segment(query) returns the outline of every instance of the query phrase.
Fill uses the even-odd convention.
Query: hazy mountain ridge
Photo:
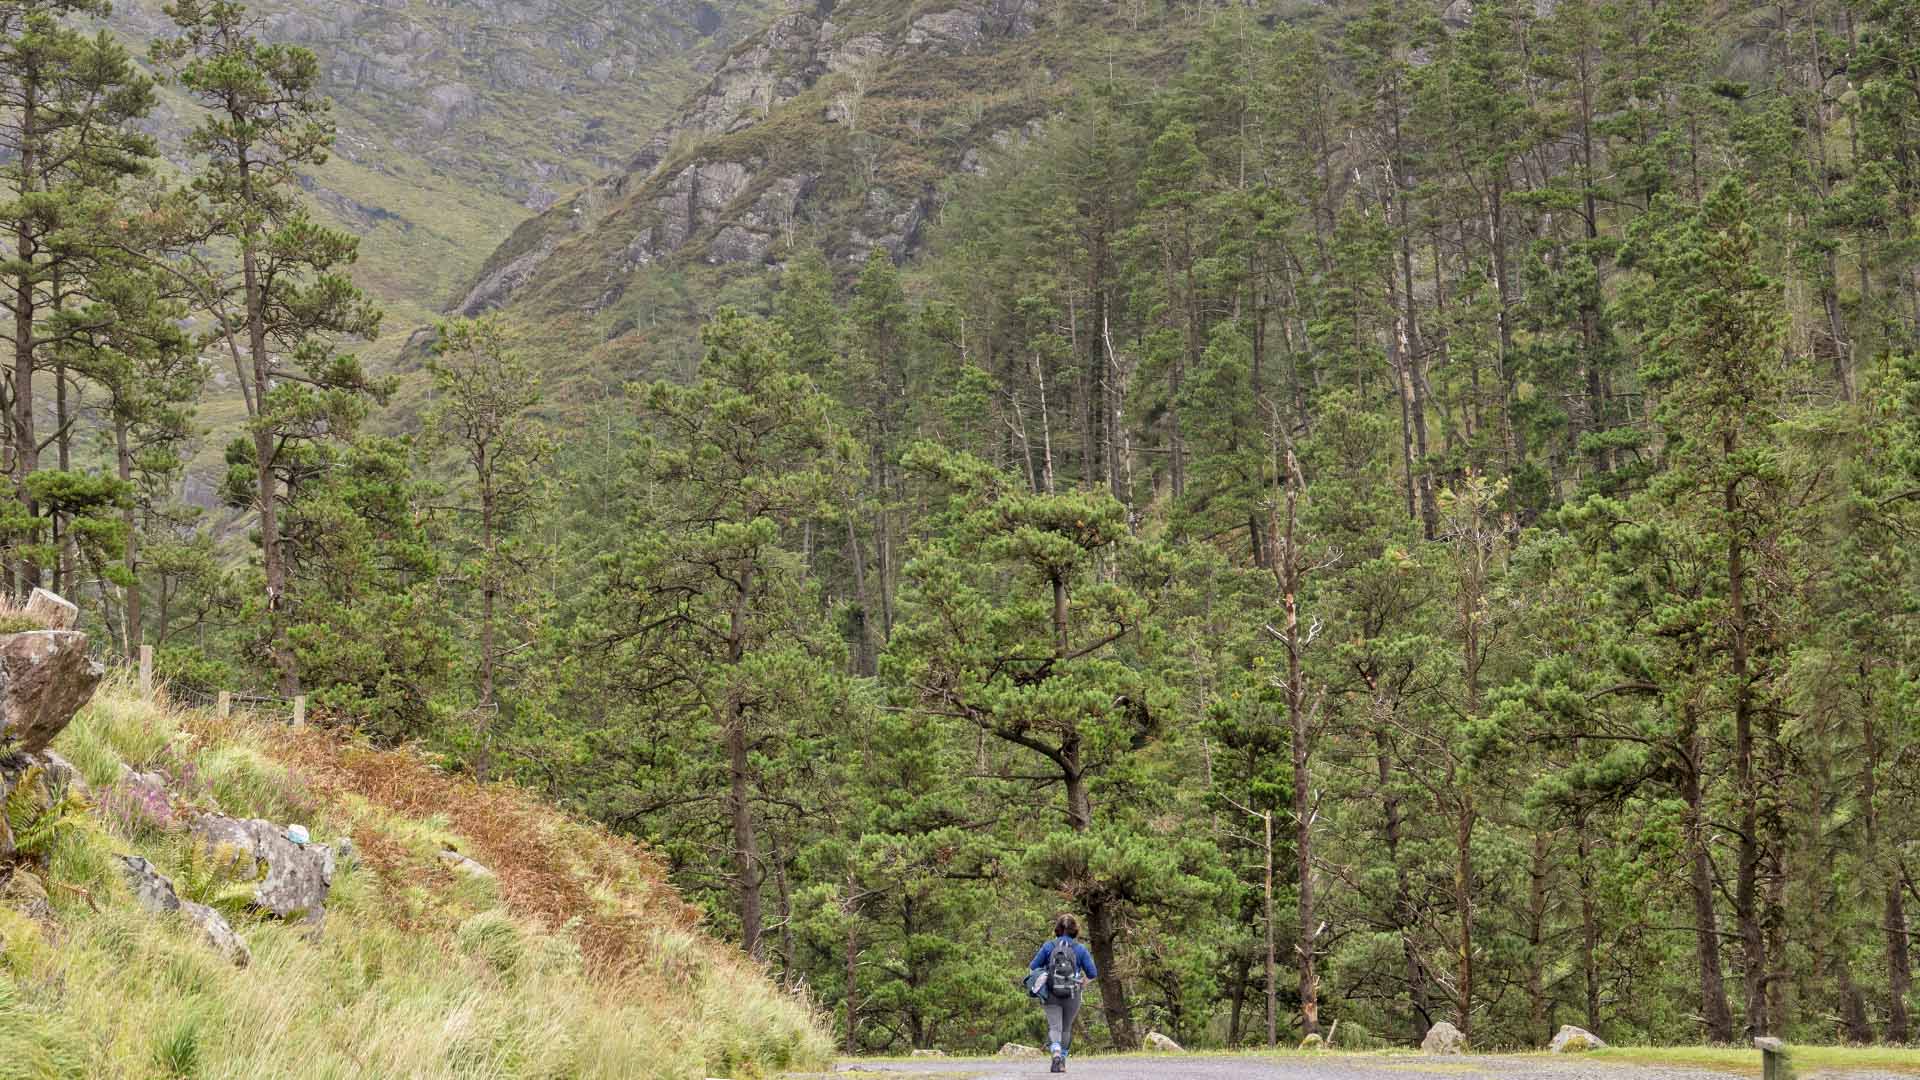
[[[310,178],[309,190],[327,215],[362,237],[361,279],[389,306],[405,305],[398,323],[410,323],[445,304],[473,267],[529,211],[544,210],[565,192],[620,166],[634,142],[650,133],[724,55],[730,43],[757,26],[763,9],[751,0],[455,0],[261,0],[253,5],[262,39],[304,45],[318,54],[340,132],[332,160]],[[112,21],[138,47],[171,31],[160,0],[121,0]],[[171,101],[153,123],[165,141],[173,141],[194,121]]]
[[[776,263],[795,238],[808,237],[847,270],[879,247],[898,260],[914,249],[954,177],[983,171],[983,154],[1025,136],[1071,92],[1074,73],[1119,62],[1153,67],[1176,59],[1187,36],[1105,4],[1044,8],[1034,0],[991,0],[942,5],[851,0],[840,4],[795,3],[733,52],[711,79],[632,155],[623,174],[597,182],[525,224],[489,258],[459,306],[465,315],[505,306],[536,315],[611,312],[604,333],[612,339],[644,319],[638,311],[617,311],[636,275],[650,267],[722,266],[735,275]]]

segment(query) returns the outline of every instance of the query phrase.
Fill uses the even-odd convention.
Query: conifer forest
[[[515,786],[649,845],[710,928],[820,1010],[846,1053],[996,1049],[1035,1021],[1016,981],[1059,912],[1077,913],[1100,974],[1082,1020],[1089,1045],[1131,1049],[1152,1029],[1201,1048],[1294,1043],[1337,1026],[1342,1046],[1412,1046],[1443,1020],[1483,1048],[1538,1048],[1565,1022],[1621,1043],[1918,1043],[1914,920],[1920,907],[1920,4],[1912,0],[885,0],[789,5],[576,4],[662,25],[618,47],[647,85],[585,80],[613,43],[554,3],[476,3],[408,4],[412,47],[460,72],[387,79],[341,50],[391,31],[376,4],[342,30],[290,0],[0,0],[0,335],[6,337],[0,547],[8,592],[65,594],[107,657],[133,664],[145,646],[175,700],[307,695],[315,721],[431,755],[447,772]],[[524,81],[561,120],[502,112]],[[545,160],[523,146],[549,135],[580,140]]]

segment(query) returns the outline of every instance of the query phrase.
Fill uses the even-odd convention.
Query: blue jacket
[[[1070,944],[1075,951],[1078,967],[1089,981],[1098,978],[1096,965],[1088,949],[1078,942],[1067,938],[1057,938],[1050,940],[1041,946],[1029,966],[1030,971],[1042,969],[1046,967],[1054,948],[1061,943]]]

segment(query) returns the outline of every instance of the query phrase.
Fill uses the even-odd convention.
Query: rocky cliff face
[[[533,311],[601,311],[618,302],[635,274],[666,263],[754,267],[777,261],[785,244],[801,234],[821,244],[842,265],[857,264],[878,248],[900,259],[919,242],[923,225],[939,204],[942,181],[958,172],[979,170],[981,148],[1019,136],[1057,103],[1072,52],[1073,24],[1046,18],[1037,0],[946,0],[932,7],[879,0],[791,0],[764,29],[735,48],[702,87],[631,154],[620,173],[593,184],[520,227],[477,276],[457,309],[468,315],[511,304]]]
[[[733,43],[762,25],[765,0],[249,0],[263,38],[305,45],[321,59],[340,132],[333,161],[310,177],[309,190],[327,214],[363,237],[363,261],[377,294],[438,308],[519,218],[551,207],[562,193],[621,168],[634,145],[658,128],[687,93],[711,75]],[[112,23],[139,47],[172,29],[159,0],[118,0]],[[193,118],[175,106],[155,120],[163,135],[185,129]]]

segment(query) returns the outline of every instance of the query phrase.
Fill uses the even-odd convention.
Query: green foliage
[[[119,89],[120,151],[22,200],[10,229],[57,228],[82,292],[33,316],[61,344],[29,349],[29,370],[60,370],[112,430],[78,462],[22,467],[0,524],[14,578],[104,581],[89,612],[128,649],[147,639],[180,690],[307,685],[318,711],[390,741],[423,740],[479,776],[505,775],[649,841],[682,888],[785,983],[810,987],[851,1053],[1030,1041],[1035,1017],[1010,984],[1054,914],[1080,914],[1100,966],[1090,1040],[1126,1048],[1149,1026],[1202,1046],[1329,1029],[1362,1044],[1409,1044],[1446,1017],[1482,1046],[1536,1045],[1570,1017],[1616,1041],[1732,1040],[1736,1032],[1910,1041],[1913,784],[1920,453],[1911,5],[1834,0],[1736,26],[1701,4],[1491,1],[1426,13],[1359,1],[1323,12],[1064,6],[958,56],[935,41],[820,76],[774,49],[785,100],[732,130],[652,149],[641,172],[574,197],[520,230],[493,263],[545,256],[503,317],[445,323],[420,357],[417,440],[364,435],[385,384],[335,346],[373,333],[376,313],[345,276],[358,250],[300,207],[334,134],[310,52],[254,38],[237,4],[181,0],[160,57],[210,110],[191,142],[201,169],[183,194],[135,192],[144,89],[105,45],[34,30]],[[445,951],[471,981],[520,994],[591,965],[495,907],[510,890],[471,882],[453,890]],[[262,545],[257,570],[214,539],[234,523],[175,501],[202,366],[191,343],[235,363],[247,419],[220,490]],[[766,1068],[813,1050],[778,1009],[747,1001],[660,1069]],[[318,799],[254,746],[194,753],[203,789],[231,810],[308,819]],[[434,1067],[528,1069],[592,1049],[542,1045],[537,1009],[516,1005],[447,1038]],[[695,162],[740,164],[747,186],[700,216],[678,255],[635,268],[634,247]],[[738,210],[803,175],[804,211],[773,244],[780,271],[701,262]],[[87,776],[111,784],[120,761],[177,766],[184,750],[107,709],[69,743]],[[181,1010],[141,1043],[140,1069],[211,1070],[219,1029]],[[23,820],[49,870],[108,882],[102,834]],[[903,40],[927,9],[855,2],[836,9],[830,46]],[[926,241],[904,257],[852,226],[909,208]],[[699,965],[691,937],[663,933],[643,963],[663,979]],[[428,859],[453,831],[444,819],[394,825],[400,847]],[[183,959],[163,966],[182,993],[213,994],[222,974]],[[188,891],[219,899],[227,886],[178,856]],[[8,271],[48,289],[64,253]],[[341,892],[367,915],[375,883],[348,879]],[[149,948],[117,930],[102,949]]]
[[[0,1052],[0,1075],[10,1080],[47,1080],[51,1078],[86,1077],[90,1066],[91,1054],[85,1034],[72,1019],[45,1012],[30,1005],[11,976],[0,974]]]
[[[127,837],[107,837],[89,813],[75,836],[100,854],[84,860],[57,852],[42,873],[59,941],[15,906],[26,902],[17,870],[0,900],[0,1075],[25,1077],[127,1075],[287,1077],[365,1071],[434,1077],[468,1075],[479,1065],[504,1075],[677,1077],[731,1069],[744,1074],[819,1067],[827,1055],[806,1007],[683,923],[684,909],[651,862],[622,843],[518,796],[495,791],[459,795],[517,822],[516,838],[547,850],[521,868],[547,882],[581,886],[577,917],[556,927],[522,910],[438,887],[438,851],[449,843],[470,846],[446,824],[401,814],[378,790],[351,790],[352,781],[296,812],[324,843],[352,828],[359,839],[431,837],[429,845],[369,843],[358,863],[340,865],[328,900],[328,934],[253,916],[240,899],[255,883],[236,881],[229,862],[176,834],[138,848],[189,897],[218,903],[252,950],[249,968],[233,969],[183,920],[142,912],[126,888],[116,851],[126,851]],[[60,737],[60,750],[77,755],[82,743],[174,748],[173,774],[236,772],[239,763],[284,792],[304,789],[303,777],[268,755],[285,739],[276,723],[174,713],[111,683]],[[612,976],[584,965],[580,952],[600,917],[640,944],[656,934],[675,942],[635,947],[636,963]],[[365,764],[426,777],[435,772],[409,755],[385,755],[345,741],[313,743],[309,752],[339,756],[328,774],[343,779]],[[291,807],[216,783],[218,803],[225,812],[287,820]],[[234,1021],[262,1014],[277,1017],[265,1042]],[[20,988],[57,986],[62,994],[29,994]]]
[[[4,804],[5,824],[11,835],[14,856],[23,860],[44,864],[55,851],[70,841],[71,834],[82,827],[82,816],[87,807],[85,799],[63,782],[51,777],[42,766],[30,766],[15,779]]]

